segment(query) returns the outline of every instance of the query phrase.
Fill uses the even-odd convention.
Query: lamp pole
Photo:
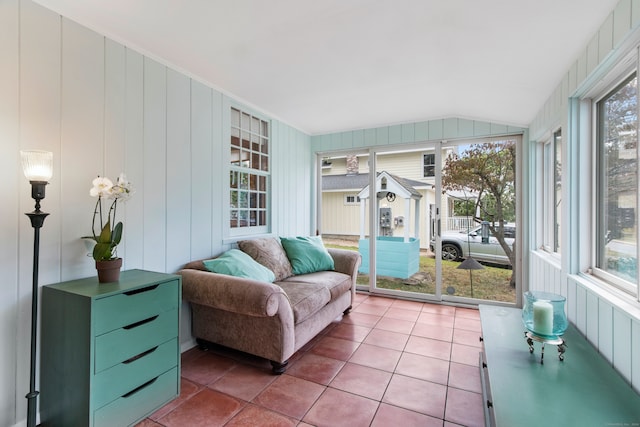
[[[37,397],[40,391],[35,390],[36,376],[37,329],[38,297],[38,281],[39,259],[39,250],[40,230],[48,213],[40,211],[39,199],[36,202],[36,208],[33,212],[24,214],[30,218],[31,224],[34,229],[33,275],[32,278],[32,298],[30,360],[30,384],[29,393],[25,396],[28,400],[27,410],[28,415],[27,420],[27,426],[32,427],[36,426]],[[31,186],[35,186],[34,181]]]
[[[46,186],[52,175],[52,152],[32,150],[30,151],[21,151],[23,170],[32,187],[31,195],[35,202],[35,207],[34,211],[26,214],[29,218],[34,231],[34,241],[32,279],[31,333],[30,352],[30,378],[29,391],[26,396],[27,400],[27,427],[36,427],[37,399],[39,393],[36,389],[37,330],[38,298],[39,255],[40,231],[46,217],[50,214],[40,211],[40,201],[45,198]]]

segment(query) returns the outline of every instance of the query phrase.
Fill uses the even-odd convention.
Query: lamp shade
[[[29,181],[46,182],[51,179],[53,171],[53,155],[51,152],[38,150],[25,150],[20,152],[21,154],[21,158],[24,174]]]
[[[457,268],[457,269],[468,270],[479,270],[484,269],[484,266],[481,264],[476,260],[470,256],[469,255]]]

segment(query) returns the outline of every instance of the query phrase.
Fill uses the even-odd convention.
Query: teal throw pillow
[[[323,242],[319,236],[311,236],[309,237],[301,237],[281,238],[282,245],[292,266],[294,275],[298,275],[303,274],[334,269],[334,261],[324,246]]]
[[[231,249],[217,258],[203,261],[205,268],[209,271],[217,273],[246,278],[267,282],[272,282],[276,279],[274,273],[270,270],[257,262],[247,254],[237,249]]]

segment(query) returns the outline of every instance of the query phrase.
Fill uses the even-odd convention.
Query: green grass
[[[508,284],[513,270],[505,268],[485,265],[485,269],[472,271],[473,287],[472,292],[469,271],[457,269],[461,262],[447,261],[442,261],[442,273],[443,279],[442,290],[443,294],[447,294],[447,288],[452,287],[454,291],[453,295],[457,296],[506,302],[515,302],[515,289]],[[429,256],[421,255],[419,273],[408,280],[378,276],[377,283],[378,288],[390,289],[429,294],[435,294],[435,259]],[[358,274],[357,284],[368,285],[369,275]],[[327,244],[326,247],[331,247],[359,251],[356,246],[344,246]]]

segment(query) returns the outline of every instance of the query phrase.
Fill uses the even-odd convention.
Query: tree
[[[515,248],[506,243],[504,233],[504,223],[515,220],[515,164],[516,152],[515,141],[510,140],[492,142],[472,145],[460,154],[453,153],[446,158],[442,181],[444,190],[460,191],[473,194],[475,198],[474,215],[473,219],[477,222],[488,221],[490,230],[501,246],[515,271]],[[515,287],[515,272],[509,282]]]
[[[638,132],[637,101],[637,78],[635,77],[614,91],[610,96],[599,103],[600,113],[603,123],[601,135],[602,150],[600,154],[600,161],[604,168],[605,173],[598,176],[602,200],[602,213],[606,227],[599,231],[606,244],[613,239],[620,239],[626,234],[631,234],[637,223],[635,210],[631,203],[621,205],[620,200],[635,200],[637,188],[637,159],[636,152]]]

